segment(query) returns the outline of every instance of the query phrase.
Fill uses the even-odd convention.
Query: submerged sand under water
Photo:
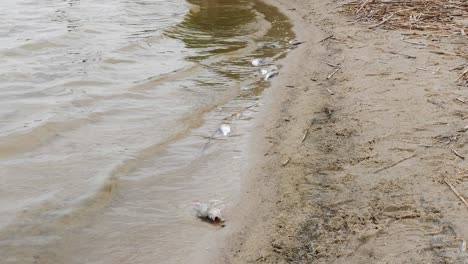
[[[0,255],[3,263],[185,263],[209,249],[210,237],[224,231],[195,219],[189,211],[194,201],[223,200],[227,207],[236,202],[239,194],[240,175],[247,161],[247,140],[261,91],[268,86],[249,63],[252,58],[280,56],[287,50],[287,40],[293,37],[290,23],[277,10],[258,1],[149,1],[99,1],[83,0],[55,2],[15,1],[0,2],[0,16],[4,22],[0,27],[0,54],[3,60],[0,70]],[[208,139],[222,123],[228,123],[232,129],[231,136]]]

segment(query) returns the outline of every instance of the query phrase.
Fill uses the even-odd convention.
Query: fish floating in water
[[[222,214],[223,208],[219,208],[220,201],[212,201],[209,203],[203,203],[197,202],[193,204],[193,209],[196,217],[200,218],[200,219],[214,223],[224,222],[225,221]]]
[[[269,71],[266,69],[260,69],[260,74],[262,75],[264,75],[268,74]]]
[[[262,48],[279,48],[282,46],[277,42],[260,42],[262,43],[257,43],[257,47],[258,46]]]
[[[251,61],[252,66],[253,66],[257,67],[262,65],[271,63],[273,60],[273,58],[258,58]]]
[[[264,76],[271,72],[277,72],[278,70],[278,66],[276,65],[272,65],[267,68],[263,68],[259,70],[259,71],[262,76]]]
[[[227,124],[221,124],[217,131],[217,132],[221,133],[223,136],[227,136],[230,132],[231,134],[231,127]]]
[[[291,40],[287,43],[292,46],[297,46],[304,43],[303,41],[293,40]]]
[[[255,66],[256,67],[261,65],[265,63],[266,62],[264,58],[258,58],[251,61],[252,66]]]
[[[265,75],[264,80],[265,81],[267,81],[272,78],[278,75],[280,73],[277,71],[271,71],[273,72],[269,72]]]

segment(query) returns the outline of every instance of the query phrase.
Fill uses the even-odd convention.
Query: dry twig
[[[468,209],[468,203],[460,194],[450,182],[445,178],[444,177],[444,181],[457,196],[464,204]]]
[[[314,125],[315,121],[315,119],[312,119],[309,125],[305,131],[301,141],[301,145],[304,142],[308,135],[311,127]]]
[[[332,67],[335,67],[336,68],[341,66],[339,64],[335,64],[322,60],[321,59],[322,62]]]
[[[466,68],[462,74],[457,78],[457,81],[464,77],[464,76],[468,74],[468,68]]]
[[[445,109],[445,107],[439,103],[432,100],[431,99],[427,99],[427,103],[428,102],[437,106],[441,108]]]
[[[347,12],[354,15],[360,20],[366,20],[370,22],[380,22],[376,25],[370,27],[373,28],[385,24],[384,26],[388,28],[397,28],[422,31],[445,31],[455,35],[466,35],[467,26],[459,22],[459,18],[466,18],[468,15],[468,5],[466,0],[413,0],[409,1],[393,0],[353,0],[352,2],[345,4]]]
[[[394,12],[393,14],[392,14],[386,18],[385,18],[379,23],[375,25],[369,26],[370,29],[377,27],[385,23],[391,19],[395,14]]]
[[[463,156],[455,150],[452,148],[449,149],[455,154],[455,155],[463,160],[465,160],[465,157]]]
[[[331,35],[327,37],[317,42],[317,43],[321,43],[329,39],[334,37],[334,35]]]
[[[391,164],[387,166],[375,171],[374,173],[377,173],[390,168],[395,166],[403,162],[416,156],[416,154],[414,154],[410,156],[402,159]]]
[[[329,78],[333,77],[333,75],[334,75],[342,68],[339,67],[337,68],[328,76],[327,75],[327,79],[331,79]]]
[[[423,46],[427,47],[428,45],[424,43],[419,42],[415,42],[409,41],[403,38],[400,40],[403,41],[403,42],[415,45]]]

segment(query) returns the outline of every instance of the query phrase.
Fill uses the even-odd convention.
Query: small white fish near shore
[[[227,124],[221,124],[217,131],[218,132],[222,134],[224,136],[226,136],[231,133],[231,127]]]
[[[297,46],[304,43],[303,41],[295,40],[291,40],[287,43],[292,46]]]
[[[265,68],[261,68],[259,71],[262,76],[264,76],[271,72],[277,72],[279,69],[277,65],[270,65],[269,67]]]
[[[222,213],[224,209],[220,206],[221,201],[211,201],[208,203],[195,202],[193,205],[193,209],[195,216],[201,219],[202,220],[207,221],[213,223],[218,223],[226,221],[223,217]]]
[[[259,66],[265,63],[265,59],[263,58],[258,58],[251,61],[252,66],[258,67]]]
[[[263,48],[279,48],[282,46],[278,43],[280,42],[261,42],[256,44],[258,45],[256,46]]]
[[[273,72],[269,72],[265,75],[264,80],[265,81],[267,81],[272,78],[278,75],[280,73],[277,71],[271,71]]]
[[[271,58],[267,57],[269,58],[261,58],[253,59],[251,62],[252,66],[253,66],[257,67],[265,64],[271,64],[273,62],[273,58]]]

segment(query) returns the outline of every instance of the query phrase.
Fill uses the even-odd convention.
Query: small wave
[[[33,150],[49,143],[55,139],[60,137],[61,134],[68,131],[79,128],[92,123],[97,122],[108,114],[106,113],[91,113],[89,116],[82,118],[58,122],[46,121],[39,124],[23,132],[15,132],[14,134],[0,137],[0,158],[5,158]]]
[[[58,48],[62,48],[67,46],[65,45],[53,42],[49,40],[40,40],[38,41],[31,41],[18,47],[18,49],[22,50],[33,51],[37,52],[38,51],[46,49]]]

